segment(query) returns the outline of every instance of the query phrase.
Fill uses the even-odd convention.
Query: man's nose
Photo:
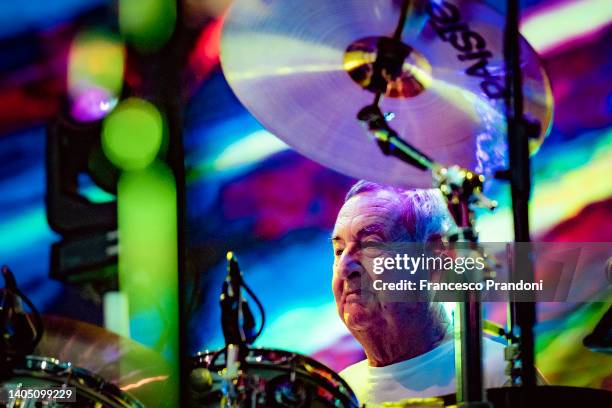
[[[360,252],[357,246],[350,244],[343,253],[339,261],[338,270],[338,274],[339,278],[347,280],[359,278],[364,270],[361,261]]]

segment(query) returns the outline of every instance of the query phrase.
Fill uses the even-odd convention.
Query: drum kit
[[[268,129],[302,154],[345,175],[405,188],[440,188],[459,227],[448,240],[474,243],[478,239],[473,226],[473,207],[495,207],[483,194],[483,182],[493,176],[510,181],[514,199],[516,241],[529,241],[526,204],[529,196],[529,155],[537,152],[552,124],[552,95],[549,81],[538,55],[518,33],[516,1],[510,0],[506,20],[496,10],[476,0],[235,0],[225,19],[221,48],[222,70],[239,100]],[[168,367],[149,350],[90,325],[50,318],[25,319],[16,306],[8,309],[7,294],[2,305],[3,318],[22,316],[16,332],[5,338],[0,356],[0,383],[4,388],[18,389],[31,385],[75,388],[77,402],[51,402],[47,406],[110,407],[157,406],[162,397],[150,398],[155,378],[163,379]],[[339,375],[314,359],[292,352],[251,347],[264,325],[256,331],[254,318],[242,294],[243,289],[256,301],[263,318],[263,307],[244,281],[234,256],[228,254],[228,275],[221,295],[222,326],[227,346],[214,352],[201,352],[190,359],[186,393],[189,407],[361,407],[351,388]],[[482,327],[478,298],[469,297],[456,310],[456,353],[463,363],[457,365],[457,395],[389,403],[396,407],[438,406],[485,407],[537,406],[553,401],[561,406],[598,406],[611,398],[605,391],[563,387],[535,387],[532,327],[536,319],[533,305],[511,305],[509,338],[519,342],[510,348],[512,385],[506,389],[483,390],[480,342]],[[12,407],[35,407],[26,398],[12,400]],[[12,285],[21,301],[30,302]],[[529,261],[520,265],[530,273]]]
[[[518,1],[509,0],[505,17],[481,1],[455,0],[236,0],[225,17],[221,43],[222,70],[237,98],[268,130],[306,157],[348,176],[404,188],[440,188],[458,228],[447,237],[450,242],[477,243],[478,235],[473,227],[475,206],[492,209],[497,205],[483,194],[485,179],[493,177],[510,182],[512,192],[516,242],[529,242],[528,205],[530,190],[529,156],[537,151],[552,126],[552,95],[549,80],[537,53],[518,32]],[[227,278],[221,300],[226,347],[216,352],[200,354],[193,359],[191,406],[258,407],[360,406],[348,386],[336,374],[313,361],[293,353],[252,348],[254,322],[241,297],[241,286],[253,297],[230,254]],[[611,396],[604,391],[554,387],[537,387],[534,360],[535,305],[509,301],[508,360],[512,388],[483,390],[481,349],[482,317],[477,294],[471,294],[456,306],[455,317],[456,394],[439,398],[399,401],[388,406],[531,407],[553,402],[558,406],[581,404],[604,406]],[[533,280],[533,268],[528,256],[517,256],[513,267],[521,277]]]

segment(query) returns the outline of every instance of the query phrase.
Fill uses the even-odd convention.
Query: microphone
[[[242,287],[245,287],[241,271],[237,260],[232,251],[227,252],[227,275],[222,287],[220,302],[222,313],[222,327],[226,345],[248,345],[252,344],[257,336],[255,332],[255,319],[248,303],[242,296]]]
[[[5,287],[0,290],[0,364],[4,363],[9,364],[32,353],[42,336],[43,329],[42,320],[38,312],[32,303],[18,288],[14,276],[7,266],[2,266],[1,273],[5,282]],[[26,314],[22,305],[22,301],[26,303],[31,310],[31,315]]]
[[[362,123],[370,134],[376,141],[383,154],[395,156],[401,160],[416,167],[421,170],[433,169],[439,166],[434,160],[405,141],[389,125],[378,105],[368,105],[360,110],[357,117]]]

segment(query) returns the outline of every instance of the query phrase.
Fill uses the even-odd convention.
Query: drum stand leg
[[[464,408],[488,408],[492,405],[485,401],[482,371],[482,329],[481,304],[473,298],[463,302],[457,302],[455,310],[455,358],[457,389],[457,406]]]

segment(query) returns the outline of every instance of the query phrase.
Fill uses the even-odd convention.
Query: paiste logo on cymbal
[[[461,21],[461,15],[458,7],[446,1],[429,1],[427,11],[430,17],[430,23],[440,39],[451,44],[454,49],[460,52],[456,57],[461,61],[473,62],[465,71],[466,75],[483,78],[480,86],[484,93],[491,99],[500,99],[504,97],[505,89],[503,82],[503,76],[496,76],[491,73],[488,66],[492,53],[488,50],[486,41],[482,35],[470,29],[467,23]]]

